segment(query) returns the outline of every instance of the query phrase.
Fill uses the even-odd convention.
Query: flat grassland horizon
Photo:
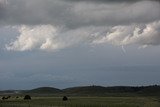
[[[75,87],[69,88],[62,90],[54,88],[48,87],[42,87],[31,90],[20,92],[22,93],[6,94],[1,94],[0,96],[1,98],[6,97],[8,97],[8,99],[1,99],[0,102],[0,107],[160,107],[160,89],[159,91],[160,86],[156,85],[152,86],[140,87],[130,87],[124,86],[110,87],[92,86],[80,87]],[[24,100],[24,95],[29,95],[31,96],[31,100]],[[64,101],[62,100],[63,96],[67,96],[68,100]]]

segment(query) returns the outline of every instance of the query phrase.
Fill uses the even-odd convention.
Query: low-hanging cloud
[[[160,45],[160,3],[156,0],[141,0],[139,1],[135,0],[131,2],[125,0],[121,0],[121,2],[117,0],[112,1],[110,0],[105,1],[101,0],[98,2],[95,0],[80,0],[76,1],[72,0],[27,0],[0,0],[0,22],[1,26],[14,26],[14,30],[16,28],[19,33],[17,37],[8,44],[6,44],[6,49],[9,50],[22,51],[39,49],[42,50],[57,50],[73,46],[84,43],[91,45],[93,44],[110,43],[116,45],[121,45],[138,44],[141,46],[156,45]]]

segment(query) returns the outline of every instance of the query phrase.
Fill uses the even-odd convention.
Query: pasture
[[[23,100],[23,97],[16,99],[12,97],[10,99],[6,100],[0,100],[0,107],[160,107],[160,98],[154,97],[69,97],[69,100],[67,101],[62,101],[62,97],[32,97],[32,100]]]

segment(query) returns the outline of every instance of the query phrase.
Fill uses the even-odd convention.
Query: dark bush
[[[25,95],[24,100],[31,100],[31,96],[27,95]]]
[[[69,100],[68,99],[65,95],[62,100],[65,101]]]
[[[9,99],[11,97],[6,96],[8,97],[3,96],[2,99],[3,100]]]
[[[5,100],[7,98],[3,97],[2,96],[2,100]]]

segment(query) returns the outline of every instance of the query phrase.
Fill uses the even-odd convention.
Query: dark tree
[[[27,95],[25,95],[24,100],[31,100],[31,96]]]
[[[65,101],[69,100],[68,99],[65,95],[62,100]]]
[[[3,100],[7,99],[3,96],[2,99]]]
[[[10,99],[7,97],[3,96],[2,99],[3,100]]]

